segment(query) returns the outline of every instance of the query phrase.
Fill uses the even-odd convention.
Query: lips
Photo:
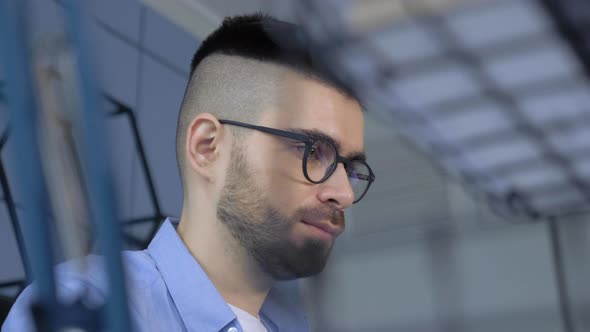
[[[328,223],[322,222],[309,222],[305,220],[302,220],[303,223],[317,228],[328,234],[333,238],[335,238],[341,234],[343,230],[343,227],[335,225],[331,223],[327,222]]]

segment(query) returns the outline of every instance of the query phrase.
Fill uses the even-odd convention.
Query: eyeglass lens
[[[314,182],[322,182],[331,176],[337,166],[337,152],[334,146],[328,142],[323,140],[317,140],[312,146],[308,148],[305,165],[308,177]],[[362,197],[370,183],[370,172],[368,166],[363,161],[357,160],[352,160],[346,167],[349,182],[354,194],[355,202]]]

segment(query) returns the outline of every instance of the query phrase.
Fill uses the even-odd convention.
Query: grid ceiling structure
[[[375,106],[372,110],[394,117],[402,132],[450,173],[487,198],[499,211],[526,215],[533,218],[551,218],[587,211],[590,206],[590,93],[588,82],[590,71],[590,3],[579,0],[559,1],[553,0],[469,1],[441,1],[438,8],[418,5],[429,1],[372,1],[377,9],[372,13],[389,13],[391,19],[371,18],[365,11],[360,19],[354,10],[356,2],[320,4],[304,0],[298,11],[300,16],[309,18],[301,22],[320,62],[340,80],[354,83],[353,89]]]

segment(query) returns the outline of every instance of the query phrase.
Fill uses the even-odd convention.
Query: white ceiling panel
[[[512,0],[508,1],[504,0],[502,1],[489,1],[484,5],[465,10],[460,10],[448,16],[448,25],[464,46],[475,49],[517,38],[533,35],[547,30],[550,23],[539,9],[537,5],[532,3],[532,1]]]
[[[413,107],[420,108],[425,108],[446,101],[479,94],[480,89],[471,72],[466,67],[459,63],[455,62],[449,62],[436,70],[405,76],[393,82],[391,87],[393,92]]]
[[[406,62],[412,61],[416,61],[416,59],[433,57],[441,54],[444,50],[444,44],[439,40],[435,38],[421,25],[414,22],[407,22],[396,27],[395,31],[388,31],[376,34],[371,40],[372,44],[378,49],[391,57],[393,64],[397,65],[401,65]]]
[[[507,90],[540,81],[554,79],[571,76],[574,76],[580,69],[575,58],[571,55],[569,50],[559,43],[555,43],[534,49],[529,49],[527,53],[514,54],[507,56],[494,58],[485,63],[485,68],[488,74],[503,88]]]
[[[519,104],[521,109],[532,122],[539,124],[570,118],[574,120],[585,114],[590,106],[590,91],[585,84],[572,89],[560,90],[553,93],[545,94],[541,95],[537,94],[530,96],[521,99]]]

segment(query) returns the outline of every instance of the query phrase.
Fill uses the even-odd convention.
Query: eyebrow
[[[332,137],[326,133],[320,130],[316,129],[289,128],[288,131],[295,133],[301,134],[309,137],[313,139],[320,139],[325,140],[333,144],[336,148],[339,154],[341,150],[341,146],[340,142],[336,140]],[[346,155],[341,155],[345,158],[351,160],[357,160],[366,161],[366,154],[362,151],[354,151]]]

